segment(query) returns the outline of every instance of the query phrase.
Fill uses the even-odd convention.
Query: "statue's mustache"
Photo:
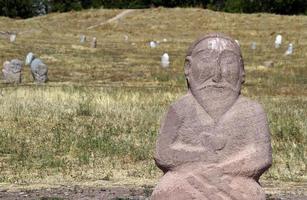
[[[200,90],[212,88],[228,89],[234,90],[233,91],[237,92],[236,88],[235,88],[231,85],[225,82],[223,83],[208,83],[202,84],[199,88],[198,86],[197,90]]]

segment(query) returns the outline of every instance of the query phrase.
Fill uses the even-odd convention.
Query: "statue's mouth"
[[[220,88],[225,88],[227,86],[221,85],[209,85],[209,87]]]
[[[207,88],[228,88],[229,86],[222,84],[205,84],[203,85],[198,88],[199,90]]]
[[[230,90],[229,89],[235,92],[237,92],[237,90],[234,86],[229,83],[224,81],[222,82],[216,83],[212,81],[208,82],[206,82],[202,84],[198,87],[197,86],[197,90],[211,89],[224,90],[222,89],[226,90]]]

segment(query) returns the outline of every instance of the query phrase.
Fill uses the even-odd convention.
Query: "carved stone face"
[[[186,56],[185,72],[189,85],[191,91],[201,105],[212,115],[218,117],[222,115],[232,105],[239,95],[244,74],[242,60],[240,52],[240,47],[232,40],[217,36],[215,37],[209,37],[199,41],[194,45],[190,51],[190,55]]]
[[[226,39],[220,38],[210,38],[203,40],[195,46],[190,57],[188,58],[190,63],[189,76],[188,80],[192,80],[192,85],[190,81],[189,82],[193,90],[198,90],[209,87],[216,88],[227,88],[236,91],[240,90],[242,71],[241,72],[242,65],[241,58],[239,52],[239,48],[235,44],[230,41]]]

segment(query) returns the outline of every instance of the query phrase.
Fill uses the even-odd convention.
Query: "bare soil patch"
[[[153,186],[133,187],[126,187],[128,186],[120,187],[111,187],[107,188],[101,187],[94,187],[72,186],[62,186],[64,187],[52,188],[48,189],[30,190],[9,191],[0,189],[0,199],[13,200],[17,199],[32,200],[36,199],[45,200],[67,200],[74,199],[87,200],[91,199],[104,200],[148,200],[153,190]],[[307,196],[306,183],[299,183],[291,184],[287,183],[279,185],[273,185],[269,183],[265,183],[264,187],[266,192],[267,198],[269,200],[306,200]]]

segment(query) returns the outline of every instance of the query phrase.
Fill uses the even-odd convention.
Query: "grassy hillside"
[[[14,20],[0,17],[0,31],[18,32],[16,43],[9,43],[7,39],[0,35],[0,62],[15,58],[24,59],[26,54],[31,51],[38,55],[48,64],[50,82],[43,86],[33,84],[28,67],[23,69],[23,83],[17,86],[1,83],[0,110],[0,181],[2,185],[14,183],[19,184],[50,184],[107,181],[121,183],[153,184],[161,174],[155,166],[152,158],[160,120],[168,105],[187,91],[183,74],[183,64],[185,53],[191,42],[203,34],[211,32],[222,32],[231,36],[240,42],[244,58],[246,71],[246,80],[242,94],[259,101],[263,104],[268,114],[272,138],[274,163],[270,170],[262,179],[285,181],[306,181],[307,96],[307,16],[283,16],[264,14],[228,14],[199,9],[160,9],[136,10],[120,20],[89,30],[87,27],[103,22],[117,15],[122,10],[92,10],[49,15],[25,20]],[[165,52],[170,53],[171,65],[169,69],[162,69],[159,64],[161,55]],[[283,34],[283,43],[280,49],[273,48],[276,34]],[[294,54],[287,57],[282,55],[291,41],[294,45]],[[98,37],[98,49],[89,49],[91,37]],[[162,43],[155,49],[151,49],[148,44],[150,40],[158,40]],[[275,65],[272,69],[260,66],[267,60],[273,60]],[[79,38],[82,33],[88,37],[86,44],[79,44]],[[254,52],[249,47],[253,41],[257,42],[257,48]],[[125,34],[130,38],[125,41]],[[165,37],[168,42],[162,42]]]

